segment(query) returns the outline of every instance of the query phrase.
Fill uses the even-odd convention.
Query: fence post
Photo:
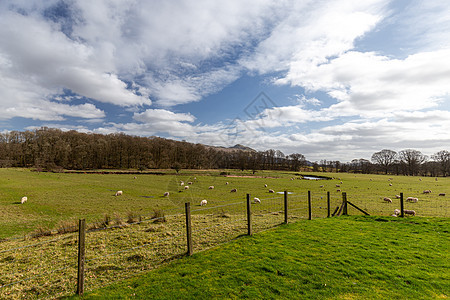
[[[330,193],[331,192],[327,191],[327,216],[329,219],[330,215],[330,208],[331,210],[330,205]]]
[[[347,206],[348,208],[347,201],[347,197],[346,192],[343,192],[342,194],[343,198],[343,202],[344,208],[343,206],[343,211],[342,215],[343,215],[347,216],[348,214]]]
[[[312,215],[311,200],[311,191],[308,191],[308,220],[312,220]]]
[[[186,224],[187,242],[187,255],[190,256],[193,254],[192,245],[192,234],[191,219],[190,202],[186,202],[185,205]]]
[[[403,193],[400,193],[400,210],[401,212],[400,217],[402,217],[403,219],[404,215],[404,202]]]
[[[247,194],[247,219],[248,231],[248,235],[252,235],[252,230],[251,213],[251,209],[250,194]]]
[[[84,284],[85,262],[85,219],[80,219],[79,222],[79,230],[78,251],[78,266],[77,287],[77,295],[82,295],[84,292]]]
[[[288,195],[287,191],[284,191],[284,223],[287,224],[288,222]]]

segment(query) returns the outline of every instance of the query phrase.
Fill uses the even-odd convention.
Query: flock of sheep
[[[416,203],[420,200],[415,197],[407,197],[405,202]],[[193,185],[193,182],[187,182],[187,186],[182,180],[179,185],[184,186],[185,191],[189,189],[189,185]],[[416,212],[413,210],[407,210],[405,209],[403,214],[415,216]],[[391,216],[395,217],[399,216],[401,212],[399,209],[395,209],[393,214]],[[388,197],[383,197],[383,201],[388,203],[392,203],[392,199]],[[205,199],[200,201],[200,206],[205,206],[209,202]],[[119,196],[123,195],[123,190],[119,190],[115,192],[115,196]],[[21,205],[27,202],[28,198],[25,196],[21,198]],[[261,201],[259,198],[255,197],[252,202],[259,204]],[[424,190],[422,194],[429,194],[433,191],[429,190]],[[171,193],[165,192],[162,197],[169,197]],[[340,184],[335,184],[336,188],[341,188],[342,181],[340,181]],[[268,192],[271,193],[275,193],[274,189],[269,189]],[[230,192],[237,192],[237,188],[233,188]],[[207,189],[214,189],[215,187],[211,185]],[[398,199],[401,198],[399,194],[394,196]],[[439,193],[439,196],[445,196],[445,193]],[[392,181],[392,178],[389,178],[388,181]],[[264,184],[264,187],[267,188],[267,184]],[[224,184],[229,185],[229,181]],[[321,189],[325,185],[320,185]],[[341,190],[337,189],[337,192],[341,192]],[[392,183],[389,183],[389,186],[392,186]],[[423,180],[419,178],[420,181]],[[136,177],[133,178],[136,179]],[[372,181],[372,179],[369,180]],[[437,182],[437,177],[436,180]]]

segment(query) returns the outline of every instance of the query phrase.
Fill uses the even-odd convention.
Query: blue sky
[[[311,161],[324,159],[346,161],[358,158],[370,159],[372,154],[383,149],[398,151],[411,148],[430,156],[439,150],[450,150],[450,7],[448,0],[414,1],[369,0],[365,1],[336,0],[330,1],[238,1],[141,1],[137,0],[107,1],[72,0],[68,1],[1,0],[0,7],[0,131],[31,130],[42,126],[106,134],[117,132],[142,136],[159,136],[209,145],[228,146],[240,143],[258,150],[277,149],[287,154],[302,153]]]

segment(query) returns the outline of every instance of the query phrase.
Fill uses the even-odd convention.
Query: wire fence
[[[216,201],[214,206],[208,205],[193,204],[190,210],[193,252],[198,252],[230,241],[249,232],[248,220],[251,215],[251,226],[254,233],[273,228],[285,222],[294,222],[299,219],[326,218],[342,210],[346,201],[358,207],[345,206],[345,210],[350,214],[361,214],[361,210],[373,215],[388,216],[394,214],[395,209],[401,210],[400,198],[387,200],[374,195],[319,192],[297,195],[286,193],[259,198],[237,199],[229,201]],[[170,210],[171,214],[165,214],[142,217],[132,222],[112,221],[100,228],[94,224],[87,226],[85,249],[86,253],[84,269],[84,291],[90,291],[139,274],[185,255],[188,241],[185,212],[178,207]],[[56,235],[44,235],[32,238],[30,236],[19,239],[3,240],[0,244],[0,299],[25,299],[56,298],[74,294],[77,290],[78,249],[79,243],[77,232]],[[448,217],[449,201],[433,201],[426,193],[418,201],[410,200],[402,194],[403,210],[415,210],[415,215],[426,216]]]

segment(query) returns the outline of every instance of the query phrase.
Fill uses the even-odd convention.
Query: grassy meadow
[[[291,192],[289,198],[292,202],[292,209],[304,210],[306,206],[307,192],[311,190],[313,207],[313,217],[326,216],[326,192],[330,190],[333,210],[340,202],[342,196],[338,189],[347,193],[347,199],[373,215],[390,215],[395,208],[399,208],[399,201],[394,197],[402,191],[405,197],[412,196],[420,198],[418,203],[406,203],[404,208],[416,210],[418,216],[429,216],[446,217],[450,216],[450,178],[438,178],[397,176],[323,173],[316,173],[334,178],[330,180],[298,180],[294,172],[258,171],[254,177],[226,177],[220,175],[221,171],[215,170],[196,171],[182,169],[178,175],[172,170],[162,172],[166,175],[159,175],[44,173],[33,172],[28,169],[0,169],[0,207],[2,214],[0,221],[0,239],[29,233],[40,228],[53,229],[67,222],[74,222],[83,217],[88,222],[94,222],[108,216],[125,218],[129,215],[138,215],[147,216],[153,214],[154,210],[160,210],[169,215],[183,211],[185,201],[197,207],[202,199],[208,199],[208,206],[217,206],[229,203],[244,201],[247,193],[262,199],[269,199],[268,204],[272,210],[282,204],[276,197],[282,198],[281,194],[269,194],[268,189]],[[233,171],[229,171],[231,176],[253,176],[250,172]],[[226,207],[228,213],[244,213],[241,208],[234,212],[232,207]],[[185,184],[193,182],[188,191],[179,184],[182,180]],[[391,197],[393,204],[383,203],[383,197]],[[21,206],[20,199],[24,196],[28,196],[28,202]],[[124,195],[117,197],[113,196],[117,190],[122,190]],[[432,190],[432,194],[421,194],[424,189]],[[349,213],[361,214],[350,207]],[[170,197],[162,197],[166,191],[170,193]],[[236,194],[229,191],[233,188],[237,188]],[[446,196],[437,196],[444,192]],[[215,189],[207,189],[212,185]]]
[[[183,170],[178,174],[171,170],[157,171],[163,175],[140,174],[37,173],[26,169],[0,169],[0,239],[0,299],[33,299],[72,295],[76,289],[77,245],[77,232],[62,233],[70,225],[76,229],[77,220],[85,217],[89,230],[86,237],[86,289],[93,298],[127,298],[134,294],[142,298],[151,294],[172,298],[160,291],[167,289],[164,282],[187,283],[174,298],[199,297],[203,294],[219,298],[292,298],[294,294],[310,298],[321,298],[325,295],[330,298],[384,298],[396,289],[389,281],[402,285],[401,291],[430,298],[448,297],[448,286],[442,283],[442,266],[449,267],[443,261],[448,258],[448,227],[450,184],[449,178],[427,178],[396,176],[322,173],[308,174],[330,176],[330,180],[301,180],[299,175],[291,172],[260,171],[256,173],[227,170],[228,177],[218,170]],[[342,202],[342,192],[346,192],[348,200],[376,217],[346,217],[326,219],[326,191],[330,192],[332,210]],[[186,251],[186,239],[184,209],[185,202],[191,202],[193,242],[195,254],[211,248],[215,250],[179,260]],[[400,204],[394,197],[401,192],[419,198],[419,203],[406,203],[406,208],[416,210],[417,216],[404,219],[389,217]],[[246,232],[246,193],[261,199],[261,204],[251,204],[254,237],[240,239]],[[272,230],[284,221],[282,191],[289,191],[289,221],[298,223]],[[111,289],[99,289],[130,277],[144,274],[155,268],[159,269],[126,286],[122,284]],[[304,220],[307,216],[307,192],[312,194],[312,221]],[[254,257],[263,270],[252,267],[251,260],[240,262],[236,257]],[[139,280],[155,282],[154,288],[148,287]],[[360,212],[349,206],[349,214],[359,216]],[[198,289],[200,274],[207,284]],[[384,203],[383,197],[391,197],[394,203]],[[26,204],[19,204],[22,196],[28,196]],[[207,206],[199,206],[201,199],[207,199]],[[124,191],[122,196],[113,196],[118,189]],[[227,270],[237,271],[231,276],[225,276]],[[422,194],[425,189],[433,190],[432,194]],[[429,283],[426,279],[437,279],[436,283]],[[217,246],[235,240],[224,247]],[[227,259],[217,265],[216,260]],[[266,283],[274,283],[265,290]],[[203,277],[205,271],[211,277]],[[317,284],[323,281],[327,287]],[[268,193],[271,188],[277,193]],[[377,284],[383,287],[374,290]]]

